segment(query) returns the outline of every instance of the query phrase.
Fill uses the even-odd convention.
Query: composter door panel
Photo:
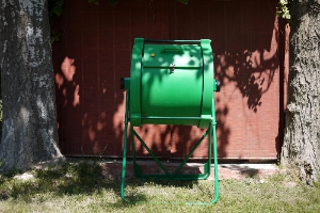
[[[173,124],[198,125],[201,112],[203,89],[203,73],[200,50],[200,47],[196,45],[182,45],[178,46],[174,45],[145,45],[143,61],[141,96],[142,99],[141,108],[142,123],[158,123]]]
[[[197,73],[201,70],[192,70],[176,69],[174,73],[169,73],[169,69],[146,68],[143,70],[142,81],[143,86],[141,90],[142,94],[142,117],[157,117],[170,118],[180,117],[181,119],[185,118],[183,123],[179,120],[169,119],[173,124],[189,124],[189,122],[196,122],[194,125],[198,124],[195,120],[186,120],[187,117],[192,118],[199,118],[201,113],[200,111],[202,92],[201,82],[202,84],[202,78],[197,78]],[[157,123],[162,122],[162,119],[152,120]]]

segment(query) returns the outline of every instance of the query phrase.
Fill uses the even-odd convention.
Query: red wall
[[[91,155],[98,153],[110,157],[120,157],[122,148],[124,121],[124,93],[120,88],[120,77],[129,77],[132,45],[135,37],[155,39],[197,39],[208,38],[212,40],[215,64],[215,77],[222,82],[221,92],[216,94],[216,111],[218,122],[217,128],[219,157],[234,159],[276,159],[282,133],[280,126],[283,109],[283,74],[279,71],[283,60],[281,48],[283,40],[275,14],[277,0],[237,0],[233,1],[191,0],[187,6],[172,0],[156,0],[150,1],[122,0],[115,6],[107,5],[105,0],[101,0],[99,6],[87,3],[87,0],[65,0],[64,13],[56,28],[63,38],[54,44],[54,64],[57,89],[58,116],[61,151],[67,155]],[[204,131],[193,127],[146,125],[139,130],[142,137],[157,155],[167,158],[184,157]],[[206,156],[207,143],[199,147],[193,157],[201,158]],[[145,156],[146,152],[138,143],[137,148],[139,156]]]

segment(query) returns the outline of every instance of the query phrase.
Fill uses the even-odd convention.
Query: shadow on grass
[[[119,197],[115,199],[112,198],[113,202],[106,200],[105,203],[116,208],[122,208],[126,206],[135,205],[135,201],[143,202],[147,202],[149,196],[145,192],[141,192],[135,189],[136,187],[157,185],[162,187],[193,188],[197,182],[195,181],[183,181],[161,180],[148,180],[144,181],[136,179],[128,178],[126,181],[126,194],[126,198],[131,201],[134,201],[131,203],[127,203],[120,198],[120,178],[109,178],[103,175],[101,165],[96,162],[83,161],[75,164],[67,163],[64,166],[44,169],[36,169],[27,173],[33,175],[33,177],[27,180],[22,180],[23,174],[12,173],[5,175],[0,175],[0,200],[4,201],[9,200],[21,200],[27,202],[33,202],[34,198],[44,201],[53,197],[63,198],[70,196],[97,196],[101,198],[110,192]]]
[[[20,180],[23,178],[18,178],[20,175],[13,176],[13,173],[0,176],[0,200],[15,199],[32,200],[33,197],[40,195],[44,195],[62,197],[70,195],[86,195],[101,194],[105,190],[119,191],[119,185],[113,180],[108,179],[101,174],[101,169],[100,165],[96,163],[80,162],[81,163],[74,164],[66,163],[64,166],[60,167],[41,169],[36,169],[29,172],[34,176],[27,180]]]
[[[226,166],[225,165],[221,165],[222,168],[227,168],[231,170],[237,171],[241,176],[243,176],[251,178],[253,178],[260,174],[260,169],[253,168],[249,166],[241,165],[231,165],[233,164]]]

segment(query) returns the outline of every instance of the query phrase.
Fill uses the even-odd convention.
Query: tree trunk
[[[293,0],[291,3],[290,14],[291,12],[290,47],[290,66],[288,92],[288,102],[286,116],[286,123],[284,141],[281,157],[281,163],[286,166],[292,166],[298,170],[301,180],[311,185],[317,178],[320,173],[320,81],[320,0]]]
[[[55,92],[50,39],[50,29],[48,17],[47,0],[1,0],[0,15],[1,15],[0,26],[1,31],[0,50],[0,58],[1,80],[3,104],[3,128],[2,139],[0,145],[0,172],[7,172],[11,170],[20,170],[24,171],[34,164],[42,162],[57,162],[64,159],[57,146],[58,138],[56,116],[56,111]]]

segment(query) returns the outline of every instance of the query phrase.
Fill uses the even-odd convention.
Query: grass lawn
[[[41,170],[32,170],[23,176],[29,175],[34,177],[27,180],[16,178],[16,174],[0,176],[0,213],[27,212],[51,213],[100,212],[135,212],[139,213],[176,212],[190,213],[207,212],[290,212],[299,213],[320,212],[320,183],[316,183],[313,187],[302,185],[291,175],[283,173],[274,175],[267,178],[249,177],[242,180],[223,180],[219,181],[220,197],[216,205],[200,206],[185,205],[184,202],[209,202],[213,199],[214,185],[213,181],[142,181],[135,179],[127,180],[126,194],[129,199],[145,201],[146,202],[132,203],[123,202],[119,194],[120,190],[120,177],[116,179],[104,177],[101,173],[101,167],[96,163],[90,164],[83,162],[78,164],[67,164],[59,168],[49,168]]]

